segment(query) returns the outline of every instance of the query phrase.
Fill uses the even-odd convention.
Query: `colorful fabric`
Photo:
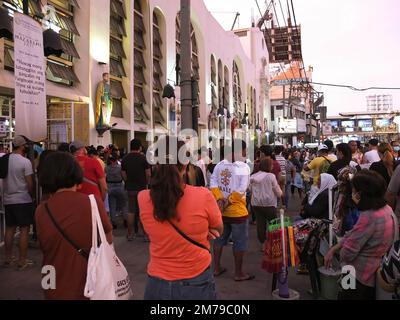
[[[268,236],[263,259],[262,266],[263,269],[270,273],[279,273],[284,265],[288,267],[294,267],[298,266],[300,261],[296,244],[295,239],[294,230],[292,226],[288,226],[290,227],[285,227],[285,256],[283,256],[282,243],[282,233],[281,229],[276,229],[268,233]]]
[[[270,273],[277,273],[281,271],[283,266],[282,248],[281,233],[280,229],[269,233],[268,232],[268,237],[265,249],[264,257],[262,263],[262,268]]]

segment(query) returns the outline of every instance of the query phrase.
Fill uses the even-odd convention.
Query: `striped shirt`
[[[279,164],[280,165],[281,173],[282,176],[286,176],[286,162],[287,162],[285,158],[281,155],[276,155],[276,160]]]
[[[350,265],[354,267],[356,271],[356,277],[359,282],[366,286],[375,287],[375,274],[380,265],[382,258],[391,246],[394,239],[394,227],[392,215],[392,210],[388,205],[378,210],[361,212],[359,220],[352,230],[342,239],[342,248],[340,253],[342,265]]]

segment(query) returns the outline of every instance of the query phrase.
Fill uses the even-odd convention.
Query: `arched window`
[[[256,120],[257,108],[257,106],[256,91],[257,90],[253,89],[253,120],[252,118],[253,127],[256,128],[254,127],[258,124]]]
[[[217,75],[216,62],[214,56],[211,56],[211,85],[212,105],[212,110],[217,110],[218,108],[218,98],[216,89],[217,85]]]
[[[116,117],[123,118],[123,100],[126,96],[122,84],[122,78],[127,76],[123,63],[123,60],[127,58],[126,54],[123,47],[123,40],[127,35],[125,26],[126,16],[124,5],[124,1],[112,0],[110,3],[110,73],[113,78],[110,83],[113,103],[112,116]]]
[[[164,107],[162,99],[162,95],[163,87],[162,83],[163,73],[162,65],[164,65],[163,45],[161,27],[163,17],[159,13],[158,15],[154,10],[153,15],[153,108],[154,122],[159,124],[163,126],[165,125]]]
[[[229,110],[230,103],[229,92],[229,71],[227,67],[225,65],[224,70],[224,107],[228,109]]]
[[[139,0],[137,1],[135,0],[134,3],[134,115],[135,121],[139,122],[146,123],[150,118],[146,112],[145,107],[147,103],[144,92],[144,89],[147,83],[146,82],[145,75],[147,66],[144,59],[146,47],[145,37],[146,31],[144,20],[143,2]]]
[[[238,67],[236,63],[237,62],[233,62],[233,68],[232,72],[233,74],[232,78],[233,84],[232,82],[233,90],[233,101],[234,113],[235,117],[239,118],[240,119],[242,115],[242,93],[240,81],[240,76]]]
[[[218,99],[219,107],[224,105],[224,96],[223,98],[224,90],[224,82],[223,84],[224,79],[223,68],[221,60],[218,60],[218,95],[219,101]]]

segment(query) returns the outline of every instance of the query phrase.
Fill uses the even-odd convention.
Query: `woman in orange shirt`
[[[184,155],[184,144],[171,137],[161,137],[158,142],[160,147],[164,142],[166,154],[155,153],[159,163],[155,168],[150,190],[140,192],[138,198],[141,220],[150,240],[150,261],[148,265],[148,280],[144,296],[144,300],[211,300],[216,299],[215,284],[211,267],[211,257],[209,240],[219,236],[223,230],[222,217],[217,203],[209,190],[202,187],[195,187],[185,184],[183,179],[188,161],[178,159],[178,155]],[[177,150],[172,150],[172,145],[177,146]]]

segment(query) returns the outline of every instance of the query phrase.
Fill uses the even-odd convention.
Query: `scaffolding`
[[[288,26],[286,27],[276,27],[268,28],[264,30],[264,35],[266,40],[269,53],[270,63],[288,63],[292,61],[301,61],[302,57],[301,42],[301,26]]]

